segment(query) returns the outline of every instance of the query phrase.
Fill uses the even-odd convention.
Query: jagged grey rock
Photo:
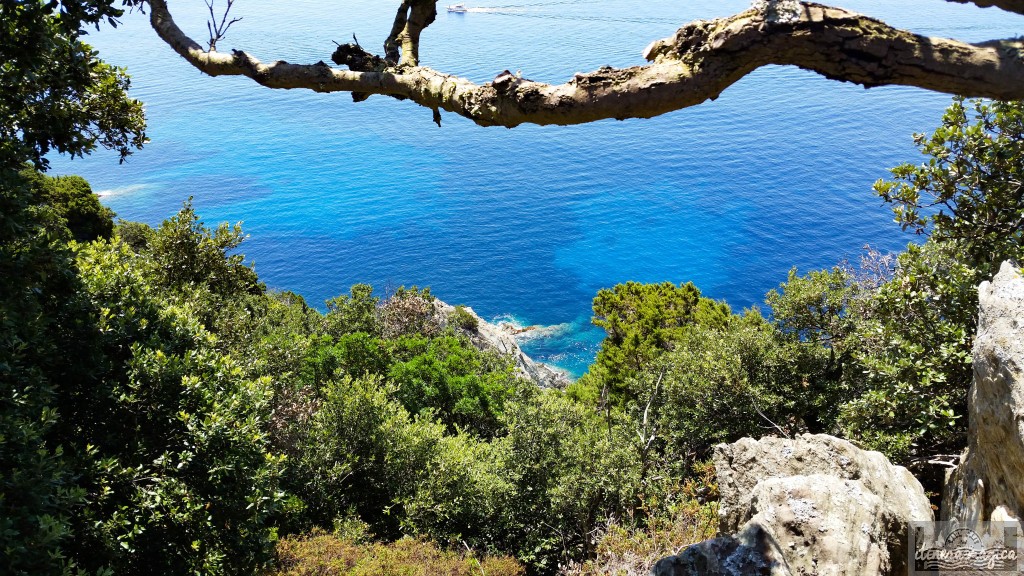
[[[824,475],[860,481],[868,492],[876,495],[897,508],[896,512],[903,517],[932,515],[920,482],[904,467],[892,465],[880,452],[862,450],[848,441],[826,435],[803,434],[793,439],[769,437],[758,440],[744,438],[732,444],[716,446],[714,458],[721,497],[719,515],[721,533],[735,533],[749,517],[750,501],[754,498],[756,485],[769,479],[816,475]],[[923,520],[928,518],[918,517],[914,520]]]
[[[679,554],[659,560],[651,570],[652,576],[687,576],[691,575],[712,576],[757,576],[770,573],[770,563],[757,547],[744,545],[735,537],[719,537],[688,547]]]
[[[830,436],[805,434],[793,439],[765,438],[758,441],[749,438],[716,447],[715,458],[720,494],[720,533],[732,535],[701,543],[684,550],[680,555],[659,561],[650,573],[655,576],[711,575],[734,576],[758,574],[777,576],[805,574],[830,575],[862,574],[886,575],[906,573],[907,530],[910,520],[931,521],[932,511],[920,483],[904,468],[892,465],[882,454],[859,449],[851,443]]]
[[[473,330],[459,329],[467,335],[474,346],[481,350],[493,350],[512,357],[520,375],[532,381],[539,386],[549,388],[563,388],[571,383],[569,377],[563,372],[551,366],[535,361],[522,351],[513,334],[501,326],[488,322],[475,313],[472,308],[463,306],[464,310],[473,316],[477,321],[477,328]],[[446,325],[455,307],[439,300],[435,300],[436,314],[442,326]]]
[[[991,282],[983,282],[979,287],[979,319],[973,354],[974,381],[969,392],[969,446],[961,458],[961,463],[947,478],[942,507],[942,519],[956,521],[966,528],[979,528],[979,522],[1019,520],[1024,516],[1024,279],[1018,269],[1006,261]]]

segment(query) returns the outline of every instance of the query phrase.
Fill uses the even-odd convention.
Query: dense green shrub
[[[628,384],[633,396],[643,401],[633,411],[647,410],[657,432],[657,444],[661,446],[662,456],[679,467],[678,473],[686,474],[691,463],[709,456],[712,447],[719,442],[732,442],[746,436],[756,437],[802,431],[806,424],[800,419],[814,399],[804,394],[806,378],[800,371],[808,364],[812,371],[816,366],[802,357],[800,348],[787,342],[772,324],[752,313],[735,320],[726,331],[695,326],[678,341],[674,350],[664,355],[639,377],[632,379]]]
[[[357,333],[361,332],[372,335],[379,336],[381,332],[381,325],[378,319],[379,298],[373,296],[373,288],[366,284],[356,284],[350,288],[350,294],[338,296],[326,302],[328,310],[325,319],[327,333],[336,338],[346,334]]]
[[[113,218],[114,214],[110,209],[101,205],[99,197],[95,195],[87,181],[78,176],[66,176],[50,177],[31,169],[26,169],[21,172],[33,190],[37,202],[50,208],[55,216],[61,219],[75,240],[85,242],[101,238],[110,238],[114,228]]]
[[[449,323],[463,330],[471,332],[476,332],[479,327],[479,322],[478,318],[461,305],[456,305],[450,315]]]
[[[513,404],[506,410],[505,419],[508,434],[495,442],[503,460],[503,476],[512,489],[499,505],[501,523],[496,548],[510,551],[537,572],[550,573],[559,565],[588,555],[593,547],[592,533],[609,517],[625,517],[639,506],[644,480],[641,476],[640,451],[635,443],[636,431],[628,422],[607,420],[589,406],[583,405],[560,393],[550,391],[530,400]]]
[[[308,420],[294,422],[299,429],[294,432],[297,456],[287,471],[286,484],[305,504],[304,523],[328,528],[354,511],[374,532],[383,537],[396,537],[400,534],[399,525],[404,515],[400,505],[414,493],[417,481],[430,472],[437,446],[444,434],[444,426],[427,417],[415,418],[391,396],[392,389],[375,377],[353,379],[347,377],[329,381],[318,391],[306,390],[304,394],[315,395],[316,407]]]
[[[967,393],[972,380],[971,350],[976,329],[978,271],[957,259],[954,245],[930,241],[922,246],[911,246],[899,256],[893,278],[875,289],[861,306],[864,310],[855,332],[854,361],[849,368],[858,378],[855,396],[841,407],[840,423],[844,434],[903,463],[932,454],[958,454],[966,445]]]
[[[79,248],[78,261],[87,292],[102,310],[98,321],[108,368],[92,386],[75,390],[74,402],[62,410],[62,428],[70,444],[91,447],[86,456],[84,478],[90,495],[75,519],[78,532],[75,543],[82,565],[129,573],[153,569],[166,573],[232,573],[256,569],[269,561],[276,532],[269,522],[285,502],[277,486],[282,460],[270,453],[266,428],[272,391],[267,379],[247,380],[241,367],[215,349],[216,338],[204,329],[190,309],[169,304],[160,287],[147,278],[140,257],[120,242],[100,242]]]
[[[84,295],[74,264],[73,254],[65,244],[71,234],[51,206],[41,204],[24,172],[0,167],[0,551],[0,573],[15,575],[71,573],[76,559],[68,555],[64,546],[74,538],[69,521],[74,510],[82,504],[85,494],[76,481],[76,469],[55,432],[61,419],[62,387],[67,382],[89,381],[90,374],[101,365],[96,349],[95,309]]]
[[[159,289],[181,293],[197,291],[209,293],[213,297],[236,298],[244,294],[258,294],[263,292],[253,267],[243,265],[244,256],[233,252],[244,240],[240,224],[230,225],[223,223],[215,229],[205,228],[189,201],[185,202],[181,211],[161,224],[147,246],[145,263],[151,270],[151,277]]]
[[[118,240],[126,244],[134,251],[138,253],[147,248],[155,236],[155,232],[152,227],[144,223],[131,221],[119,220],[116,225],[114,232],[117,236]]]
[[[599,395],[607,402],[619,404],[628,399],[623,393],[626,380],[644,371],[650,362],[673,347],[674,343],[693,325],[700,325],[714,328],[724,326],[730,314],[728,305],[701,296],[700,291],[691,283],[677,285],[667,282],[656,284],[627,283],[600,290],[594,300],[594,324],[605,329],[606,335],[595,361],[582,381],[573,390],[577,397],[594,399]]]
[[[463,429],[472,431],[483,436],[494,436],[501,428],[499,420],[507,400],[528,385],[517,376],[512,360],[493,351],[478,351],[465,337],[448,334],[430,338],[419,336],[402,336],[391,343],[391,353],[394,363],[388,368],[387,379],[396,385],[395,396],[412,414],[429,410],[452,430]]]

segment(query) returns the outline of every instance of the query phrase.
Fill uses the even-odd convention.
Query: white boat
[[[465,4],[459,3],[460,4],[448,5],[446,10],[451,13],[464,13],[469,12],[465,5]]]

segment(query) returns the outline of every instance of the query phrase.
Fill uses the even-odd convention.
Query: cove
[[[173,214],[190,195],[206,223],[241,220],[250,237],[242,249],[270,288],[296,291],[314,306],[362,281],[383,292],[400,285],[427,285],[444,301],[470,305],[485,318],[562,327],[523,344],[529,354],[580,375],[592,359],[603,333],[589,325],[591,300],[598,289],[628,280],[694,282],[708,296],[727,300],[734,309],[757,305],[794,265],[803,271],[857,258],[866,243],[884,251],[898,250],[913,238],[901,233],[870,187],[898,162],[920,160],[910,135],[933,130],[950,98],[914,89],[882,88],[867,90],[792,68],[766,67],[727,90],[719,100],[649,120],[609,121],[574,127],[481,128],[449,114],[438,129],[428,110],[381,96],[356,104],[346,95],[267,90],[241,78],[204,78],[161,43],[140,14],[130,14],[119,29],[94,33],[89,39],[109,62],[129,68],[134,95],[146,103],[151,143],[122,166],[108,153],[77,160],[53,159],[53,172],[82,174],[122,218],[155,224]],[[748,4],[741,1],[581,1],[576,2],[470,3],[485,10],[441,15],[425,34],[421,52],[425,64],[485,82],[507,68],[537,80],[561,82],[580,70],[640,64],[642,47],[691,20],[734,14]],[[356,36],[365,46],[375,47],[389,31],[393,9],[388,3],[243,0],[235,6],[242,20],[219,45],[243,47],[260,57],[309,62],[328,59],[335,44]],[[935,0],[859,1],[841,4],[919,33],[972,40],[1020,34],[1024,18]],[[205,28],[202,2],[176,1],[171,7],[180,23],[199,38]]]

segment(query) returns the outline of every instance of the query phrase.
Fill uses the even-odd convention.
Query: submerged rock
[[[657,576],[710,575],[787,575],[906,574],[908,522],[932,520],[932,511],[920,483],[903,467],[892,465],[881,453],[861,450],[847,441],[825,435],[806,434],[793,439],[767,438],[757,441],[747,438],[733,444],[716,446],[715,459],[720,495],[720,533],[729,535],[692,546],[676,556],[660,560],[650,573]]]
[[[942,519],[955,521],[965,528],[978,529],[981,522],[1020,520],[1024,515],[1024,280],[1019,269],[1006,262],[991,282],[983,282],[979,287],[979,319],[973,354],[974,381],[969,392],[969,435],[968,448],[962,456],[960,465],[948,475],[943,499]]]

